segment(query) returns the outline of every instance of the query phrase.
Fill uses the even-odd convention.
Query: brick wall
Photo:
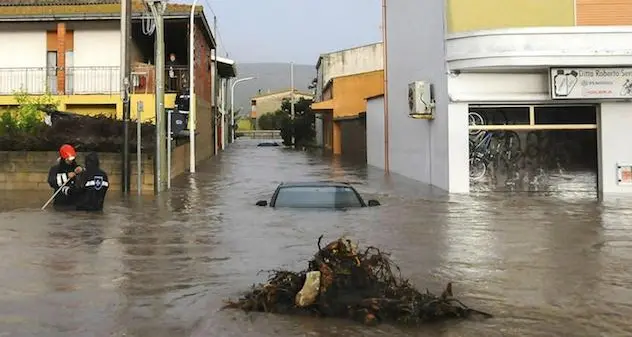
[[[202,99],[208,103],[212,103],[212,88],[211,83],[212,79],[211,66],[211,48],[209,44],[205,39],[203,30],[197,25],[195,33],[195,53],[194,57],[195,61],[194,70],[195,76],[195,92],[198,100]]]
[[[211,64],[211,47],[205,37],[203,29],[196,25],[195,40],[195,49],[196,53],[194,56],[195,62],[194,66],[195,80],[196,108],[196,132],[198,133],[196,137],[196,161],[207,159],[214,155],[216,151],[214,114],[212,109],[214,96],[212,97],[213,89],[212,85],[213,71]]]
[[[31,152],[9,151],[0,151],[0,190],[50,190],[47,180],[50,167],[54,164],[58,156],[57,152]],[[121,155],[116,153],[99,153],[101,167],[108,175],[111,183],[110,190],[121,191]],[[189,147],[187,143],[172,150],[172,179],[188,170],[188,159]],[[144,193],[153,193],[153,154],[145,153],[142,156],[142,187]],[[131,191],[137,191],[137,167],[136,154],[132,154],[131,175]],[[84,153],[78,153],[79,163],[83,163]]]
[[[209,102],[202,100],[197,100],[196,103],[196,132],[200,132],[196,136],[196,161],[208,159],[214,155],[214,144],[215,140],[214,131],[214,126],[212,112],[212,108]]]
[[[57,73],[57,92],[62,95],[65,91],[65,70],[66,62],[65,58],[66,54],[66,24],[62,22],[57,23],[57,66],[59,67]]]

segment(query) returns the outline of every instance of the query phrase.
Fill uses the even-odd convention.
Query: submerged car
[[[276,142],[262,142],[257,145],[259,147],[276,147],[281,146]]]
[[[361,196],[353,186],[347,183],[329,182],[299,182],[295,183],[281,183],[276,189],[270,201],[261,200],[256,203],[257,206],[267,206],[275,208],[330,208],[341,209],[346,208],[369,207],[379,206],[381,204],[376,200],[369,200],[366,203]]]

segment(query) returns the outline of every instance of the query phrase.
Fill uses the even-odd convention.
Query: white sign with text
[[[632,67],[628,68],[550,68],[551,96],[554,99],[632,99]]]

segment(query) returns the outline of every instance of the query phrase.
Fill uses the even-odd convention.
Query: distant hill
[[[256,77],[256,79],[240,83],[235,88],[235,109],[243,108],[239,114],[250,113],[250,99],[258,94],[259,90],[263,93],[276,91],[286,89],[290,89],[291,85],[290,76],[290,63],[237,63],[237,78],[242,78],[252,76]],[[294,76],[295,88],[300,91],[311,92],[308,87],[316,76],[316,70],[315,65],[302,65],[294,64]]]

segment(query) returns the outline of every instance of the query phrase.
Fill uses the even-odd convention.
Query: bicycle
[[[506,173],[515,172],[519,172],[518,163],[522,155],[520,139],[519,135],[513,131],[501,131],[469,130],[470,180],[477,181],[483,179],[489,172],[493,180],[497,179],[496,170],[500,171],[504,168]],[[468,115],[469,125],[485,125],[486,121],[479,113],[470,111]],[[507,119],[503,112],[502,124],[507,124]],[[508,174],[513,178],[516,174]]]
[[[485,121],[481,115],[475,112],[469,112],[468,115],[468,121],[470,126],[485,125]],[[470,137],[471,136],[477,136],[481,134],[485,130],[469,130]]]
[[[512,153],[511,148],[507,148],[508,144],[515,144],[515,140],[513,136],[518,134],[498,131],[496,132],[485,132],[478,144],[470,139],[470,178],[475,181],[482,180],[489,171],[493,171],[500,166],[500,158],[513,162],[516,157],[507,153]],[[496,174],[492,174],[494,179]],[[518,142],[518,148],[520,146]]]
[[[520,138],[516,132],[512,131],[504,131],[500,136],[502,140],[501,149],[499,152],[497,164],[497,175],[505,178],[505,185],[515,187],[516,181],[520,179],[520,171],[521,166],[520,163],[523,157]]]

